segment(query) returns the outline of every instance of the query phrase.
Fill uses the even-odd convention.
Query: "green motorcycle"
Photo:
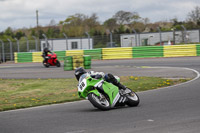
[[[126,90],[118,89],[119,88],[111,83],[104,81],[104,79],[103,78],[97,79],[91,77],[90,74],[86,73],[80,76],[78,87],[78,93],[81,98],[85,98],[89,100],[92,104],[95,107],[101,110],[108,110],[115,107],[129,105],[127,106],[133,107],[138,105],[140,101],[138,95],[130,89],[128,87]],[[115,77],[119,82],[120,80],[120,78],[116,76]]]

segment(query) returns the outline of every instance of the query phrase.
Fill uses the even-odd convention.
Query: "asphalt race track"
[[[91,70],[109,72],[122,76],[124,75],[145,76],[153,76],[173,78],[185,77],[194,78],[194,80],[180,85],[149,91],[137,93],[142,101],[138,107],[127,107],[115,109],[108,111],[100,111],[96,109],[86,100],[82,101],[69,103],[45,106],[4,112],[0,112],[0,133],[200,133],[200,81],[199,77],[200,67],[200,57],[184,57],[182,58],[161,58],[143,59],[119,60],[93,61],[92,65],[93,69]],[[0,78],[69,78],[73,77],[73,72],[63,72],[62,68],[43,68],[40,63],[32,63],[28,64],[0,64]]]

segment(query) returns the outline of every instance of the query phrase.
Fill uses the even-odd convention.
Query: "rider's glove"
[[[102,78],[102,75],[97,74],[96,76],[95,74],[95,79],[98,79]]]

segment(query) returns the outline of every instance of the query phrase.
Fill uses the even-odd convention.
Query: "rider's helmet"
[[[46,46],[43,51],[46,52],[50,51],[49,50]]]
[[[86,73],[87,73],[84,68],[80,67],[76,69],[75,72],[75,76],[78,81],[79,81],[79,79],[81,76],[82,75]]]

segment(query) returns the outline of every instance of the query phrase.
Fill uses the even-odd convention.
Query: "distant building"
[[[44,48],[47,47],[52,51],[58,51],[71,50],[88,49],[93,49],[93,40],[91,37],[90,39],[86,38],[70,38],[66,39],[48,39],[48,41],[47,45],[45,40],[41,40],[41,50],[42,52]]]
[[[175,43],[195,43],[200,42],[200,30],[187,30],[186,34],[184,31],[178,31],[172,32],[174,31],[165,32],[161,32],[161,36],[162,44],[160,44],[160,34],[159,32],[155,32],[141,33],[136,35],[137,37],[136,36],[135,38],[135,34],[121,34],[120,39],[121,43],[121,47],[126,47],[143,46],[160,45],[169,45],[169,44],[173,45],[173,42],[175,38]],[[170,42],[172,43],[169,43]]]

